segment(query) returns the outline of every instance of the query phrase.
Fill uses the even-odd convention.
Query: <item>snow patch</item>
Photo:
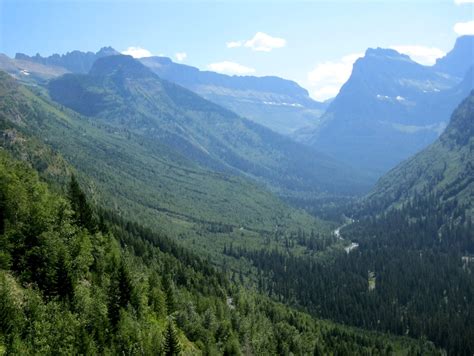
[[[264,104],[269,105],[282,106],[299,107],[303,107],[303,105],[296,103],[277,102],[265,101],[263,101]]]

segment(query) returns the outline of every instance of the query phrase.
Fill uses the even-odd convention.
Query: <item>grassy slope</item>
[[[38,151],[38,144],[46,144],[58,152],[88,180],[88,190],[100,204],[148,225],[189,241],[195,238],[194,243],[206,250],[220,251],[224,240],[239,242],[248,240],[258,244],[263,234],[271,234],[277,229],[284,231],[303,229],[326,229],[325,225],[304,213],[288,207],[272,194],[250,180],[205,170],[153,140],[130,132],[101,124],[53,104],[42,93],[35,93],[23,86],[18,86],[3,74],[1,84],[3,108],[2,117],[3,131],[10,133],[4,136],[4,145],[21,157],[28,158],[33,152],[45,152],[44,160],[50,160],[47,147]],[[224,224],[232,226],[232,232],[216,235],[205,231],[210,224]],[[57,168],[47,168],[47,171],[57,171],[60,180],[66,170],[59,162]],[[225,239],[215,243],[217,235]]]

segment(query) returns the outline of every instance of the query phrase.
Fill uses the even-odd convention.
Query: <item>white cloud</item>
[[[286,40],[282,38],[274,37],[262,32],[257,32],[252,39],[246,41],[244,46],[250,48],[255,51],[260,51],[269,52],[273,49],[280,48],[286,46]]]
[[[455,4],[458,5],[473,3],[474,3],[474,0],[454,0]]]
[[[241,64],[229,61],[223,61],[221,62],[212,63],[208,65],[207,64],[207,69],[217,72],[227,74],[234,74],[241,75],[250,74],[255,72],[255,69],[241,65]]]
[[[454,31],[459,35],[474,35],[474,21],[470,21],[466,22],[460,22],[455,24],[454,27]]]
[[[227,48],[236,48],[244,46],[245,47],[250,48],[255,51],[269,52],[274,49],[281,48],[286,46],[286,40],[282,38],[274,37],[262,32],[257,32],[251,39],[243,41],[244,40],[235,41],[231,41],[226,43]]]
[[[175,56],[176,60],[180,62],[184,61],[187,57],[187,53],[185,52],[179,52],[175,54]]]
[[[443,57],[446,53],[440,49],[435,47],[428,47],[416,45],[397,45],[389,47],[401,53],[408,55],[413,60],[421,64],[426,65],[433,65],[439,57]]]
[[[243,45],[243,41],[231,41],[226,43],[227,48],[237,48],[242,46]]]
[[[125,50],[121,52],[122,54],[126,55],[130,55],[135,58],[139,58],[148,57],[152,56],[152,53],[146,49],[140,47],[136,47],[132,46],[130,47],[129,47]]]
[[[337,95],[342,85],[347,81],[351,74],[354,62],[363,55],[361,52],[347,55],[336,61],[329,61],[318,63],[314,69],[308,73],[307,78],[311,96],[317,100],[325,100]]]

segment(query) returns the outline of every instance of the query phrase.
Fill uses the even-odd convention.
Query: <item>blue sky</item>
[[[0,52],[13,56],[17,52],[47,55],[67,52],[75,49],[97,51],[100,47],[109,45],[120,51],[135,47],[130,53],[137,55],[164,55],[186,64],[228,73],[260,75],[276,75],[296,81],[308,89],[314,98],[323,99],[334,95],[350,73],[353,61],[369,47],[394,47],[409,54],[418,61],[428,64],[451,49],[458,34],[474,32],[473,11],[473,0],[411,1],[223,1],[216,2],[189,1],[44,1],[0,0]]]

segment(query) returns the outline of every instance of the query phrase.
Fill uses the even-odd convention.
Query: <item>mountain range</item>
[[[34,56],[29,56],[23,53],[17,53],[14,60],[21,61],[33,62],[47,66],[60,67],[70,72],[77,73],[87,73],[91,68],[94,62],[98,59],[107,56],[120,54],[116,50],[111,47],[103,47],[97,52],[84,52],[75,50],[62,55],[54,54],[48,57],[42,57],[39,53]]]
[[[463,36],[458,38],[454,47],[445,57],[438,59],[434,66],[423,66],[413,61],[407,56],[390,49],[368,49],[363,57],[356,61],[350,78],[343,86],[335,99],[324,103],[311,100],[307,91],[294,82],[276,77],[230,76],[208,71],[203,71],[191,66],[175,63],[167,57],[152,57],[140,58],[141,62],[161,78],[184,87],[209,100],[252,121],[307,145],[340,161],[365,171],[371,181],[434,141],[444,129],[452,111],[474,86],[472,53],[474,36]],[[0,68],[26,82],[38,81],[42,83],[67,72],[85,74],[91,69],[95,60],[119,53],[110,47],[104,47],[96,53],[73,51],[63,55],[41,56],[29,56],[19,53],[12,59],[5,56],[0,58]]]
[[[288,135],[297,129],[313,124],[323,113],[328,104],[318,102],[310,98],[307,91],[294,82],[277,77],[231,76],[209,71],[201,71],[194,67],[173,62],[169,57],[146,57],[139,60],[162,78],[180,85],[193,91],[203,97],[277,132]],[[27,75],[32,75],[38,78],[58,76],[67,72],[76,73],[88,73],[96,59],[106,56],[120,54],[111,47],[103,47],[97,52],[83,52],[75,50],[62,55],[56,54],[46,57],[39,55],[31,56],[21,53],[17,53],[14,59],[4,58],[5,63],[0,63],[0,68],[25,80]]]
[[[368,49],[363,57],[355,62],[351,76],[331,103],[321,119],[322,123],[314,128],[301,129],[295,133],[295,138],[339,159],[380,175],[434,141],[442,132],[448,121],[450,114],[462,99],[466,97],[474,86],[473,70],[474,57],[465,53],[471,53],[474,46],[474,36],[459,37],[453,50],[431,67],[420,65],[407,56],[390,49]]]
[[[101,58],[96,61],[88,74],[68,74],[50,81],[48,87],[51,98],[59,103],[80,113],[118,128],[130,130],[136,134],[166,145],[182,155],[212,170],[248,176],[267,184],[275,190],[286,193],[305,191],[309,193],[345,193],[361,191],[364,187],[364,176],[329,157],[318,153],[312,149],[289,139],[213,103],[182,87],[162,79],[141,63],[129,56],[118,55]]]

